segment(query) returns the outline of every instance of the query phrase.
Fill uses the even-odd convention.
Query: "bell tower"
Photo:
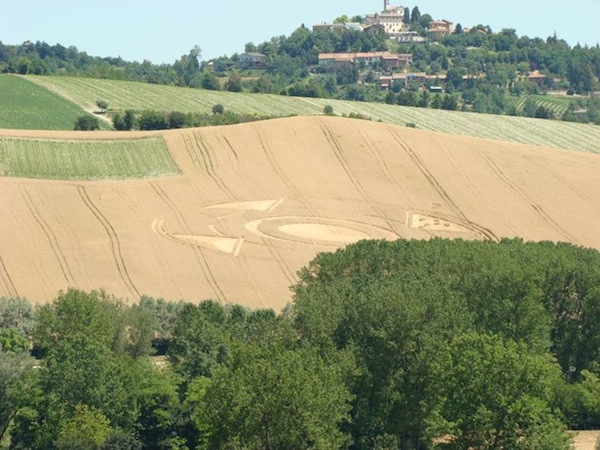
[[[384,8],[383,10],[384,12],[389,10],[391,5],[390,4],[390,0],[384,0]]]

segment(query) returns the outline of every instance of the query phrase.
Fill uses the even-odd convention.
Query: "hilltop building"
[[[383,26],[386,33],[392,37],[403,31],[404,25],[405,8],[402,6],[393,6],[390,4],[390,0],[384,0],[384,8],[382,12],[372,15],[365,16],[364,25],[373,25],[377,24]]]
[[[431,21],[428,25],[427,31],[430,33],[441,37],[446,36],[454,32],[455,27],[453,23],[449,21],[445,20],[434,20],[436,21]]]
[[[338,68],[346,65],[355,64],[359,64],[365,67],[372,67],[377,66],[386,71],[394,71],[408,66],[412,64],[412,54],[397,54],[389,52],[365,52],[363,53],[321,53],[319,56],[319,65],[327,67]]]

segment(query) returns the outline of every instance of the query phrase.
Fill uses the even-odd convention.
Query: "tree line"
[[[568,111],[556,119],[600,123],[600,103],[592,94],[597,90],[600,73],[600,47],[572,46],[555,35],[544,39],[518,35],[514,29],[504,29],[494,34],[489,26],[477,25],[467,32],[459,23],[454,33],[447,36],[428,35],[427,25],[432,19],[431,15],[422,13],[415,7],[405,15],[408,27],[429,39],[428,44],[407,44],[390,41],[383,32],[364,32],[345,28],[311,30],[303,25],[287,36],[278,36],[260,44],[246,43],[244,51],[264,54],[265,60],[261,68],[249,67],[242,62],[239,54],[219,57],[211,61],[201,61],[201,49],[197,46],[171,64],[154,64],[149,61],[130,62],[117,58],[92,57],[74,47],[54,46],[41,42],[7,45],[0,43],[0,72],[27,74],[62,74],[127,80],[217,90],[241,91],[364,101],[383,101],[405,105],[438,108],[457,109],[486,113],[551,117],[547,112],[517,108],[519,96],[544,93],[549,89],[559,89],[584,97],[573,97]],[[423,88],[420,83],[396,84],[390,92],[382,92],[377,79],[382,67],[367,68],[354,65],[328,69],[318,65],[318,53],[368,52],[383,50],[413,54],[413,64],[409,70],[433,75],[446,75],[445,98],[418,98]],[[541,84],[528,80],[527,75],[536,70],[546,77]],[[424,88],[437,84],[434,80],[425,83]]]
[[[13,449],[218,449],[462,449],[466,448],[569,449],[567,430],[600,427],[600,328],[597,319],[600,308],[600,252],[571,245],[504,240],[500,243],[435,240],[427,241],[363,241],[329,254],[320,254],[299,273],[300,281],[293,287],[294,299],[280,314],[209,300],[196,304],[143,297],[137,304],[128,305],[106,293],[69,290],[43,306],[33,307],[26,299],[0,298],[0,446]]]

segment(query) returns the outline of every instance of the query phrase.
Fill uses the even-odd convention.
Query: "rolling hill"
[[[82,107],[57,94],[53,93],[47,89],[35,84],[24,78],[11,75],[0,75],[0,97],[1,101],[0,114],[0,128],[26,129],[33,130],[37,129],[60,130],[72,130],[76,118],[86,113]],[[111,129],[110,125],[102,123],[102,128]]]
[[[325,105],[332,105],[336,115],[360,114],[374,120],[397,125],[415,124],[419,129],[453,134],[590,152],[600,153],[600,126],[518,117],[492,115],[397,106],[385,104],[261,94],[235,93],[122,81],[67,77],[29,76],[25,78],[34,82],[88,110],[93,110],[97,100],[106,100],[112,110],[132,109],[136,110],[153,109],[167,112],[172,111],[210,113],[214,104],[222,104],[228,111],[264,116],[322,115]]]
[[[69,286],[87,290],[105,288],[112,294],[134,301],[141,295],[196,301],[208,299],[281,309],[291,298],[288,287],[296,281],[296,272],[319,252],[330,251],[361,239],[429,238],[433,236],[492,240],[518,236],[528,240],[566,241],[600,249],[600,237],[596,231],[600,215],[599,156],[590,154],[443,134],[366,121],[324,117],[295,117],[235,126],[147,133],[22,131],[0,130],[0,139],[43,140],[116,140],[143,137],[163,140],[181,174],[132,180],[48,180],[0,177],[0,218],[4,231],[0,236],[0,295],[24,296],[36,301],[47,301]]]

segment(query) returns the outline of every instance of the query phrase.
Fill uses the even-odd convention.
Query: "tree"
[[[226,84],[226,90],[232,92],[241,92],[242,90],[242,86],[241,82],[242,80],[241,76],[239,72],[235,70],[233,70],[230,74],[229,79]]]
[[[91,115],[87,114],[86,115],[80,116],[75,120],[74,130],[79,131],[88,131],[95,130],[99,129],[99,122],[97,118]]]
[[[167,119],[164,114],[157,111],[150,110],[146,110],[141,113],[138,121],[138,125],[140,130],[161,130],[169,128],[169,124]]]
[[[56,447],[61,449],[78,450],[98,450],[102,448],[110,432],[110,422],[99,410],[82,405],[78,405],[72,418],[62,423],[56,443]]]
[[[419,10],[418,6],[415,6],[412,10],[411,14],[410,15],[412,24],[418,24],[420,20],[421,16],[420,10]]]
[[[411,23],[411,17],[410,8],[406,7],[405,6],[404,11],[403,23],[408,25],[409,24]]]
[[[33,364],[33,360],[28,354],[3,351],[0,348],[0,442],[1,442],[10,424],[20,407],[18,393],[19,385],[22,381],[24,374],[32,368]]]
[[[324,361],[314,349],[307,348],[292,350],[264,343],[256,346],[241,346],[235,349],[231,365],[216,368],[199,403],[205,408],[203,414],[209,426],[209,441],[212,448],[275,449],[310,448],[337,449],[346,448],[349,442],[347,435],[339,428],[348,418],[349,402],[351,397],[342,380],[342,368]]]
[[[214,104],[212,108],[212,113],[215,115],[219,114],[223,114],[225,110],[223,105],[221,104]]]
[[[334,115],[334,111],[333,106],[329,105],[326,105],[323,110],[325,115],[330,116]]]
[[[104,100],[97,100],[96,102],[96,106],[97,106],[101,113],[105,113],[107,111],[108,107],[108,102]]]
[[[220,90],[221,86],[218,79],[215,74],[211,71],[207,71],[201,76],[200,87],[209,90]]]
[[[510,341],[504,342],[495,335],[467,334],[453,340],[445,357],[440,358],[437,368],[443,400],[435,415],[429,421],[431,439],[446,435],[451,437],[439,442],[436,447],[454,449],[476,448],[481,449],[504,448],[538,448],[564,450],[570,448],[570,440],[557,414],[552,411],[549,405],[550,388],[556,379],[560,380],[559,367],[545,356],[531,355],[525,346]]]

